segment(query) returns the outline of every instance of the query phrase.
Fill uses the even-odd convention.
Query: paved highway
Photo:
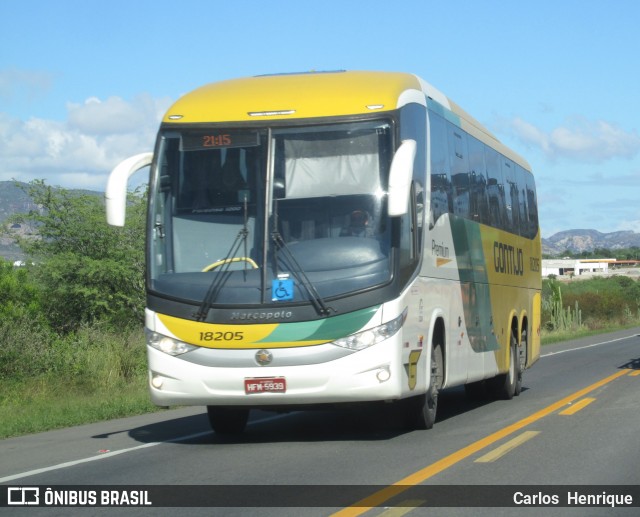
[[[463,389],[452,389],[441,394],[438,420],[433,430],[406,432],[397,422],[395,409],[299,412],[281,415],[255,411],[244,435],[234,439],[218,437],[210,430],[203,408],[184,408],[0,441],[0,484],[13,487],[34,486],[83,485],[87,489],[109,486],[170,485],[162,494],[184,494],[179,485],[232,485],[223,492],[231,499],[230,508],[188,508],[180,511],[187,515],[369,516],[474,515],[637,515],[640,511],[640,328],[544,347],[542,359],[525,373],[522,394],[511,401],[468,401]],[[554,496],[564,503],[568,490],[561,485],[612,485],[599,490],[602,496],[633,497],[635,508],[555,508]],[[30,508],[30,515],[175,515],[176,508]],[[311,507],[258,508],[280,500],[293,501],[294,495]],[[23,507],[0,508],[1,515],[25,515]],[[538,498],[552,505],[548,508],[526,507],[529,500]],[[497,506],[515,499],[519,502],[518,508]],[[284,485],[309,485],[309,489],[280,487]],[[455,507],[456,504],[482,506],[478,508]],[[491,489],[482,485],[509,486]]]

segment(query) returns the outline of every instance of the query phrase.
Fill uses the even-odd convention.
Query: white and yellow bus
[[[150,164],[147,252],[147,345],[151,399],[156,405],[206,405],[213,430],[220,433],[241,433],[252,408],[287,410],[318,405],[383,401],[401,404],[406,426],[425,429],[434,425],[439,390],[464,384],[471,392],[488,386],[500,397],[509,399],[520,393],[523,371],[538,359],[540,343],[540,238],[534,180],[527,162],[503,145],[485,128],[435,88],[413,74],[341,71],[263,76],[212,83],[184,96],[169,109],[161,124],[154,152],[130,157],[113,170],[106,189],[108,223],[124,225],[128,177]]]

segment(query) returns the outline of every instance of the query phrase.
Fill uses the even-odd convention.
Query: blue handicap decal
[[[274,279],[272,282],[272,301],[282,301],[293,300],[294,294],[294,281],[291,279]]]

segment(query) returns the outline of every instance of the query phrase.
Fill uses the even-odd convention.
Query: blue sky
[[[229,78],[275,72],[346,69],[403,71],[415,73],[443,91],[529,161],[537,177],[542,233],[545,238],[563,229],[592,228],[605,232],[640,229],[640,36],[640,3],[635,0],[562,0],[529,2],[488,0],[326,0],[322,1],[120,0],[0,0],[0,176],[0,180],[45,178],[47,184],[103,190],[109,170],[126,156],[151,149],[161,115],[179,96],[206,83]]]

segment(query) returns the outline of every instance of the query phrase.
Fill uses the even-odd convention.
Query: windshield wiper
[[[238,233],[225,258],[219,261],[220,266],[220,270],[214,277],[200,306],[198,311],[192,315],[196,320],[201,322],[205,320],[211,307],[217,298],[221,289],[232,272],[228,271],[233,262],[233,258],[237,256],[237,252],[242,244],[244,244],[244,257],[248,257],[247,238],[249,234],[248,223],[247,197],[244,198],[244,217],[243,226]],[[246,276],[247,262],[245,259],[245,267],[244,272]]]
[[[271,237],[276,247],[276,251],[281,251],[283,256],[285,264],[298,283],[304,287],[308,294],[309,298],[317,312],[321,316],[326,316],[335,311],[332,307],[328,307],[310,279],[289,248],[277,228],[278,211],[277,210],[277,200],[275,200],[274,221],[274,228],[271,233]],[[276,253],[275,260],[275,266],[277,270],[279,257]]]
[[[276,245],[277,249],[281,251],[290,272],[294,277],[298,283],[304,287],[308,294],[309,298],[319,315],[324,316],[328,316],[332,311],[336,312],[332,307],[328,307],[308,276],[304,270],[297,261],[279,232],[274,230],[271,235],[272,239]],[[277,263],[278,257],[275,258]]]

